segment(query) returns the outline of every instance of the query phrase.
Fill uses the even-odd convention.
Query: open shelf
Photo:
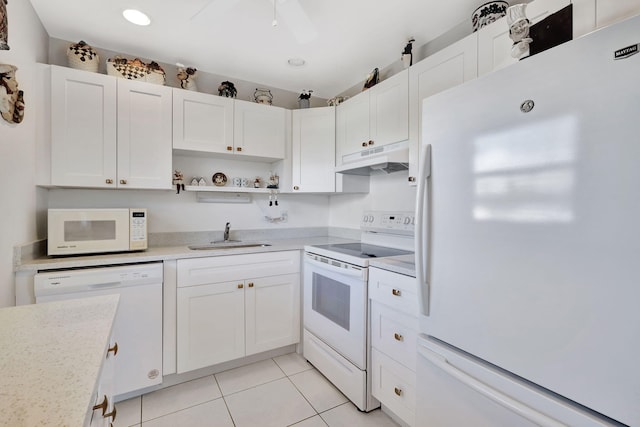
[[[276,189],[247,187],[221,186],[185,186],[185,191],[206,192],[216,192],[239,193],[256,193],[269,194],[273,190],[279,191]]]

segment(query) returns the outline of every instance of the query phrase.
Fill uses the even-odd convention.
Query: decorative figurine
[[[273,96],[270,91],[269,89],[264,89],[256,88],[255,92],[254,93],[254,99],[256,103],[258,103],[272,105]]]
[[[299,108],[301,109],[310,107],[310,100],[311,94],[314,90],[308,90],[310,91],[303,90],[303,92],[299,95],[298,100]]]
[[[92,72],[98,72],[99,59],[99,55],[92,47],[82,40],[77,43],[70,45],[66,52],[69,66],[75,69],[79,69]]]
[[[21,123],[24,117],[24,92],[18,89],[18,83],[15,77],[15,73],[18,67],[8,64],[0,64],[0,114],[6,122],[17,124]]]
[[[509,26],[509,37],[514,41],[511,51],[511,56],[517,59],[521,59],[525,57],[529,56],[529,44],[534,41],[529,36],[530,23],[525,14],[527,4],[518,4],[509,7],[507,10],[507,22]]]
[[[175,170],[173,176],[172,184],[176,185],[176,190],[177,190],[176,194],[180,194],[180,189],[185,190],[184,180],[184,176],[182,172],[178,170]]]
[[[222,96],[230,98],[235,98],[237,94],[237,91],[233,83],[229,81],[223,81],[218,88],[219,97],[220,96]]]
[[[260,177],[256,177],[253,184],[254,188],[260,188],[261,186],[261,179]]]
[[[8,0],[0,0],[0,50],[10,50],[8,43],[8,17],[7,6]]]
[[[405,68],[409,68],[412,64],[412,43],[416,41],[415,40],[412,36],[412,38],[410,38],[403,50],[401,58]]]
[[[185,67],[183,64],[177,63],[177,71],[178,69],[177,77],[180,82],[181,88],[192,91],[197,91],[197,88],[195,80],[197,71],[196,68],[189,67]]]
[[[337,96],[327,100],[327,105],[330,106],[336,106],[350,98],[347,96]]]
[[[379,77],[379,70],[378,68],[374,68],[372,72],[368,74],[366,80],[364,84],[363,91],[372,87],[378,83]]]

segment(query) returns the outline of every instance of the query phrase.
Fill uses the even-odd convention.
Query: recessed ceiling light
[[[305,65],[306,63],[306,61],[304,59],[295,57],[297,58],[291,58],[287,61],[290,66],[295,67],[300,67]]]
[[[123,11],[123,15],[126,20],[134,24],[142,26],[146,26],[150,24],[151,20],[147,15],[140,11],[135,9],[128,9]]]

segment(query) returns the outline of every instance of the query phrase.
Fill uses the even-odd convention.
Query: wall
[[[13,64],[19,68],[16,74],[20,89],[24,90],[25,106],[25,116],[22,124],[14,125],[0,119],[0,196],[2,207],[0,214],[0,307],[15,305],[13,274],[13,247],[37,239],[39,231],[36,226],[36,212],[46,204],[46,192],[38,189],[34,186],[35,168],[35,100],[37,95],[34,91],[35,84],[34,63],[47,61],[48,37],[28,0],[10,0],[7,5],[9,34],[8,42],[11,49],[7,51],[0,51],[0,63]]]
[[[370,193],[354,195],[348,194],[330,196],[329,227],[360,228],[361,213],[366,210],[389,211],[414,211],[416,189],[407,184],[408,172],[397,172],[387,175],[374,175],[370,177]]]

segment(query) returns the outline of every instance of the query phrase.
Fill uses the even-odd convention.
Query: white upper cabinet
[[[44,91],[50,90],[51,97],[49,107],[45,106],[44,115],[50,114],[51,147],[43,147],[43,167],[50,168],[50,176],[39,178],[39,184],[61,186],[104,188],[170,189],[172,174],[171,142],[172,122],[172,90],[168,87],[132,81],[63,67],[52,66],[44,69],[46,82]]]
[[[60,67],[52,66],[50,70],[50,80],[46,86],[51,89],[51,134],[50,185],[66,186],[116,188],[116,144],[117,140],[116,129],[116,103],[116,79],[109,76]]]
[[[640,13],[640,0],[596,0],[596,9],[597,27],[607,26],[625,18],[636,15]]]
[[[233,126],[234,99],[180,89],[173,89],[173,149],[179,149],[215,153],[234,153]]]
[[[342,103],[336,107],[336,161],[337,165],[342,165],[342,156],[357,152],[368,146],[370,131],[370,120],[369,91],[365,91]]]
[[[409,123],[410,155],[409,182],[414,185],[418,172],[418,166],[419,148],[421,140],[422,100],[441,91],[454,87],[477,77],[477,32],[459,41],[413,65],[409,70]]]
[[[408,70],[403,71],[381,82],[364,92],[353,97],[338,106],[336,112],[336,162],[338,166],[342,165],[343,156],[355,153],[371,146],[380,146],[408,139]]]
[[[244,101],[234,100],[234,153],[243,156],[275,160],[285,159],[286,110],[278,107]]]
[[[145,189],[172,189],[172,88],[164,86],[121,79],[117,83],[118,90],[117,165],[119,188]]]
[[[509,28],[506,22],[506,17],[504,17],[478,31],[478,76],[483,75],[517,62],[517,60],[511,56],[511,49],[513,42],[509,36]],[[527,5],[526,14],[533,25],[551,14],[570,4],[570,0],[535,0]]]
[[[408,98],[409,94],[408,89],[408,70],[405,70],[379,83],[369,90],[370,116],[370,141],[368,142],[370,146],[379,146],[406,140],[408,139],[408,113],[409,103]]]
[[[335,107],[301,109],[292,111],[292,191],[297,192],[335,192]]]

